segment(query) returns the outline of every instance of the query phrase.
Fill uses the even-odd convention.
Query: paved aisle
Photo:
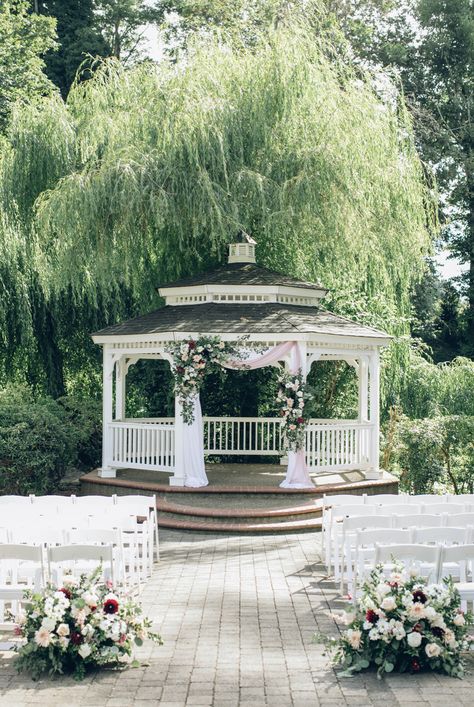
[[[338,681],[322,653],[322,648],[310,642],[316,630],[335,633],[337,629],[328,614],[329,604],[336,609],[334,586],[325,580],[319,561],[320,535],[308,534],[270,537],[228,537],[167,531],[162,533],[162,561],[142,595],[146,613],[155,619],[165,641],[162,647],[144,646],[140,655],[145,664],[141,668],[120,673],[107,672],[92,676],[79,685],[68,679],[34,683],[25,676],[17,677],[6,653],[0,661],[0,705],[77,705],[108,707],[146,706],[177,707],[204,705],[227,707],[250,705],[254,707],[336,707],[350,705],[390,707],[397,704],[406,707],[454,704],[474,706],[474,674],[461,681],[433,676],[403,677],[394,676],[380,682],[372,675]]]

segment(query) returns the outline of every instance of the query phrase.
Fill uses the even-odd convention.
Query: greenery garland
[[[280,414],[283,418],[286,443],[289,450],[293,451],[297,451],[304,448],[305,442],[305,436],[307,421],[304,416],[305,396],[305,383],[301,371],[295,374],[284,371],[278,376],[278,387],[277,400],[280,405]]]
[[[243,354],[234,343],[222,341],[219,336],[202,336],[196,339],[191,339],[170,343],[165,350],[172,355],[172,372],[174,380],[174,391],[182,407],[182,418],[186,424],[191,425],[194,420],[193,407],[193,398],[198,395],[205,375],[229,359],[241,358]]]

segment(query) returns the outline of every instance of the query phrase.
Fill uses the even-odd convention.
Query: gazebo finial
[[[236,236],[233,243],[229,244],[229,252],[228,263],[256,263],[255,254],[255,247],[256,241],[251,236],[241,229]]]

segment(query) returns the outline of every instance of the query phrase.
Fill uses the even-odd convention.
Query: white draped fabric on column
[[[202,414],[199,395],[193,396],[193,422],[189,425],[184,422],[183,449],[184,485],[187,487],[197,488],[207,486],[208,482],[207,476],[205,470],[204,460],[203,429]]]
[[[302,360],[301,351],[299,343],[290,341],[278,345],[261,355],[249,358],[244,361],[236,360],[229,360],[223,365],[228,368],[235,369],[248,369],[253,370],[273,364],[290,355],[290,362],[289,369],[291,374],[296,374],[302,367]],[[305,461],[305,450],[301,449],[296,452],[292,451],[288,451],[288,463],[286,479],[279,485],[284,488],[306,488],[314,486],[308,472]]]

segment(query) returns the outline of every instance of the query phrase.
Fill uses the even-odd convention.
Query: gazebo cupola
[[[126,414],[126,377],[129,367],[141,359],[163,359],[171,363],[170,347],[209,337],[237,345],[244,336],[246,348],[264,351],[262,365],[267,365],[274,352],[286,351],[275,363],[292,368],[296,355],[301,376],[305,379],[313,363],[324,360],[343,360],[356,369],[358,381],[358,417],[345,420],[307,420],[304,457],[307,469],[312,474],[362,470],[368,478],[379,478],[379,387],[380,349],[390,343],[390,336],[384,332],[358,323],[324,309],[321,303],[328,290],[318,285],[257,265],[254,239],[242,230],[229,245],[228,262],[214,269],[159,286],[158,291],[165,301],[164,306],[136,318],[107,327],[93,335],[94,342],[103,346],[103,461],[99,473],[103,476],[115,476],[117,469],[146,469],[156,472],[169,472],[172,485],[194,485],[188,477],[189,469],[196,457],[207,455],[248,455],[266,457],[287,456],[281,417],[225,418],[203,417],[200,444],[191,448],[191,434],[183,422],[178,397],[173,418],[129,419]]]
[[[229,244],[229,252],[228,263],[256,263],[255,254],[255,248],[256,242],[252,239],[250,235],[241,230],[233,243]]]

